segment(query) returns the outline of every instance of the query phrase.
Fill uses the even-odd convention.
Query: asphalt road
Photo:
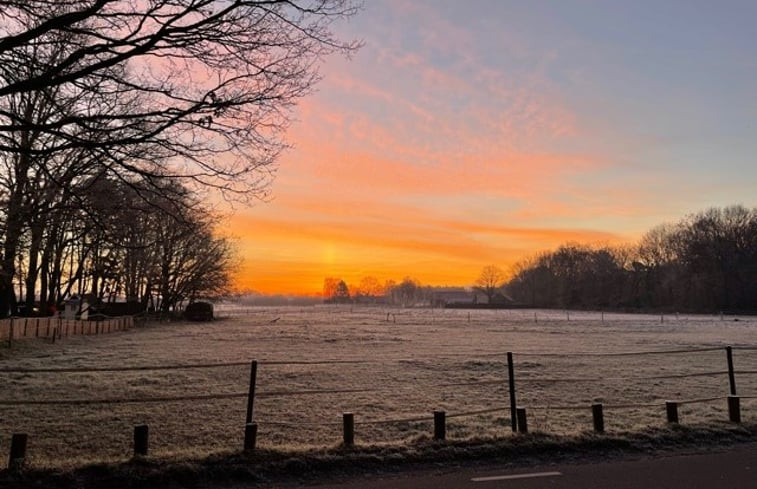
[[[319,484],[315,481],[285,487],[305,487],[309,489],[648,489],[757,489],[757,444],[747,444],[723,451],[697,454],[651,456],[632,459],[570,464],[550,465],[540,467],[516,468],[493,465],[468,467],[441,467],[437,469],[379,476],[367,474],[350,480],[327,484]]]

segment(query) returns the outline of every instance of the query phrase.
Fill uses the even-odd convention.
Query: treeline
[[[142,308],[168,312],[184,301],[225,292],[230,284],[233,249],[229,240],[214,234],[212,214],[198,203],[189,191],[174,183],[171,187],[157,188],[145,182],[121,180],[103,174],[79,175],[64,186],[52,175],[31,171],[21,175],[17,166],[6,166],[11,172],[0,175],[0,185],[7,197],[0,211],[3,228],[4,252],[3,271],[13,271],[3,276],[8,314],[50,314],[66,299],[73,296],[86,297],[91,305],[123,300],[140,303]],[[22,188],[16,183],[22,178],[27,180]],[[14,209],[8,208],[11,201],[16,201]]]
[[[436,293],[453,290],[458,291],[465,290],[461,287],[449,287],[424,285],[419,281],[409,276],[398,282],[394,280],[388,280],[381,282],[374,277],[369,276],[361,278],[356,284],[349,284],[340,278],[334,277],[328,277],[324,280],[323,299],[324,303],[353,303],[376,304],[387,304],[405,307],[411,307],[421,305],[426,306],[432,304]]]
[[[598,308],[708,312],[757,312],[757,209],[747,209],[741,205],[724,208],[713,208],[687,217],[675,223],[657,226],[645,234],[637,245],[622,247],[594,247],[578,244],[566,244],[554,251],[544,253],[518,264],[512,277],[505,286],[508,295],[519,304],[543,308]]]
[[[0,317],[20,312],[46,314],[70,296],[88,294],[93,302],[123,298],[165,311],[196,296],[219,293],[228,283],[230,248],[228,240],[214,237],[211,213],[199,204],[207,194],[242,203],[266,198],[277,158],[287,145],[283,138],[293,105],[318,81],[317,65],[332,52],[352,53],[360,43],[339,41],[331,31],[332,22],[355,15],[359,7],[350,0],[301,1],[153,0],[144,3],[127,0],[90,1],[80,0],[0,1],[0,313]]]

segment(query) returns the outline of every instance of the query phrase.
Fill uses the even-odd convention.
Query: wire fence
[[[496,414],[511,422],[513,431],[527,431],[525,410],[549,412],[588,412],[592,408],[596,431],[604,431],[598,428],[596,403],[576,402],[541,404],[537,402],[517,404],[515,394],[522,396],[529,391],[529,387],[542,384],[585,383],[620,384],[632,381],[643,384],[649,381],[674,380],[723,377],[730,395],[713,392],[711,396],[678,399],[672,403],[678,406],[721,402],[728,399],[730,411],[733,398],[757,399],[754,393],[736,396],[735,378],[757,375],[757,369],[734,369],[732,355],[735,350],[747,355],[757,350],[757,346],[745,345],[737,347],[715,347],[624,352],[590,352],[568,353],[543,352],[489,353],[479,356],[488,358],[515,359],[507,364],[513,376],[432,383],[434,388],[449,389],[468,387],[488,389],[482,392],[492,394],[492,385],[501,398],[499,405],[480,409],[465,409],[464,405],[443,413],[442,419],[462,419]],[[415,378],[400,384],[365,381],[361,388],[304,388],[278,389],[263,385],[258,389],[256,374],[258,368],[281,368],[326,366],[343,367],[363,365],[370,371],[377,365],[387,364],[386,360],[336,360],[286,361],[274,360],[141,365],[127,366],[58,367],[35,368],[22,366],[0,368],[0,375],[62,375],[143,372],[173,372],[193,370],[252,368],[249,389],[206,393],[207,385],[195,385],[193,390],[180,395],[62,398],[26,398],[0,399],[0,406],[109,406],[123,404],[142,404],[146,405],[221,401],[234,399],[247,400],[247,423],[264,426],[288,428],[332,428],[341,426],[347,431],[346,421],[315,420],[299,415],[296,420],[268,418],[265,413],[252,416],[255,400],[274,399],[368,395],[378,399],[404,391],[413,391],[419,388]],[[543,374],[538,366],[522,365],[517,360],[535,358],[588,359],[659,356],[663,358],[706,354],[725,353],[728,369],[723,369],[678,373],[623,375],[551,376]],[[383,426],[433,422],[436,430],[440,417],[429,409],[428,414],[382,417],[376,413],[355,419],[350,415],[350,426]],[[670,409],[671,401],[655,399],[650,401],[601,403],[600,410]],[[428,368],[434,369],[434,360],[394,359],[396,365],[429,363]]]
[[[9,374],[76,374],[112,372],[170,371],[178,370],[211,369],[250,366],[250,361],[132,366],[90,367],[55,367],[43,368],[1,367],[0,373]],[[140,398],[85,399],[42,399],[0,400],[0,406],[26,405],[97,404],[171,402],[236,398],[248,398],[249,392],[228,393]],[[561,383],[679,379],[701,377],[724,376],[730,373],[734,375],[757,375],[757,370],[718,370],[714,371],[644,376],[595,376],[573,377],[518,377],[518,383]],[[580,352],[563,354],[531,352],[514,353],[516,357],[615,357],[647,355],[668,355],[720,351],[724,351],[722,347],[626,352]],[[274,397],[350,393],[384,393],[395,390],[397,386],[381,388],[343,389],[276,390],[256,392],[257,397]],[[265,361],[254,361],[261,366],[361,365],[387,363],[380,360],[331,360],[309,361]],[[510,387],[507,378],[461,382],[436,382],[435,387],[451,387],[501,385]],[[678,401],[682,404],[726,399],[721,397]],[[550,409],[584,409],[586,406],[549,406]],[[624,406],[655,406],[661,403],[655,404],[637,404],[607,405],[616,408]],[[733,347],[733,350],[756,351],[757,347]],[[395,364],[411,361],[406,359],[396,359]],[[417,418],[399,419],[397,422],[413,421]],[[472,413],[489,412],[497,412],[498,408]],[[506,352],[486,355],[506,356]],[[416,389],[414,385],[407,385],[406,389]],[[544,409],[548,406],[534,407]],[[461,413],[454,416],[466,416]]]
[[[211,362],[183,364],[172,364],[96,367],[60,367],[38,368],[10,367],[0,367],[0,373],[84,373],[168,370],[203,369],[249,366],[250,361],[235,361],[233,362]],[[577,352],[565,353],[543,352],[518,352],[514,354],[520,357],[559,357],[566,358],[589,357],[615,357],[653,355],[667,355],[723,351],[725,347],[698,348],[625,352]],[[264,360],[256,361],[259,365],[286,366],[372,364],[387,363],[387,360],[294,360],[290,361],[272,360]],[[506,357],[507,352],[477,354],[476,357]],[[731,349],[748,351],[757,350],[757,346],[736,346]],[[392,361],[396,363],[418,362],[420,360],[409,358],[400,358]],[[458,355],[445,354],[440,357],[453,357]],[[725,371],[717,371],[709,374],[725,373]],[[586,380],[596,380],[600,378],[586,378]],[[695,375],[696,374],[684,374],[683,377]],[[742,373],[753,373],[757,371],[746,371]],[[468,358],[471,354],[461,354]]]
[[[68,336],[79,335],[96,335],[128,330],[134,327],[136,319],[132,316],[124,316],[114,317],[99,315],[88,320],[68,319],[62,316],[40,317],[12,317],[0,320],[0,340],[6,340],[8,346],[12,347],[14,341],[31,338],[61,339]]]

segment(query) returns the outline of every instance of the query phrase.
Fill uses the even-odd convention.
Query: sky
[[[229,233],[237,239],[241,261],[236,280],[239,288],[268,293],[320,294],[325,277],[339,277],[354,285],[364,276],[401,281],[406,275],[429,285],[471,285],[486,264],[510,271],[516,262],[571,241],[596,245],[631,243],[652,227],[713,206],[757,205],[757,33],[757,3],[752,1],[645,1],[367,0],[360,14],[333,27],[343,40],[360,39],[365,45],[348,60],[338,55],[324,60],[317,91],[300,102],[286,139],[293,147],[280,158],[270,202],[236,210],[229,222]]]

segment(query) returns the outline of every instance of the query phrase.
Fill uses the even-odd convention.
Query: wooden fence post
[[[344,446],[349,447],[354,445],[354,413],[343,413],[343,442]]]
[[[24,464],[26,456],[26,452],[28,436],[24,433],[17,433],[12,434],[10,452],[8,466],[9,471],[14,472],[18,472]]]
[[[512,352],[507,352],[508,376],[509,390],[511,421],[511,427],[513,432],[517,431],[516,398],[514,372],[513,356]]]
[[[445,411],[434,411],[434,440],[446,440],[446,415]]]
[[[148,425],[138,425],[134,427],[134,456],[147,456],[149,447],[149,430]]]
[[[734,423],[741,423],[740,404],[740,398],[734,395],[730,395],[728,398],[728,404],[729,420]]]
[[[603,433],[605,429],[604,426],[603,407],[603,403],[596,403],[592,405],[592,412],[594,431],[597,433]]]
[[[12,347],[14,332],[14,320],[12,316],[10,318],[9,334],[8,339],[8,348]]]
[[[516,408],[517,416],[517,428],[519,433],[528,433],[528,429],[527,418],[526,408],[520,407]]]
[[[735,379],[732,349],[731,345],[726,347],[727,362],[728,368],[729,382],[730,394],[733,396],[737,395],[736,390]]]
[[[257,431],[257,423],[248,423],[245,425],[244,444],[244,451],[253,451],[256,445]]]
[[[257,365],[257,361],[253,360],[251,363],[250,374],[250,379],[249,386],[247,407],[246,414],[246,423],[252,423],[253,418],[253,414],[255,391],[256,385]]]
[[[666,405],[667,423],[679,423],[678,406],[678,402],[672,401],[666,401]]]

